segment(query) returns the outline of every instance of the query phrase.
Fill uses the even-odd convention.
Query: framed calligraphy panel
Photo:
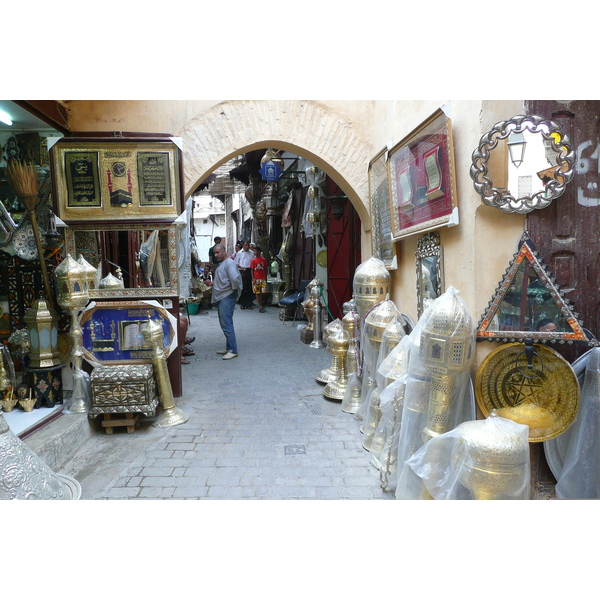
[[[445,225],[451,226],[457,224],[457,205],[455,169],[451,122],[441,108],[390,150],[388,161],[389,195],[389,205],[392,239],[397,240],[414,234],[433,230]]]
[[[382,260],[388,270],[397,269],[397,259],[395,243],[392,237],[389,203],[389,191],[387,162],[387,148],[380,152],[370,161],[368,171],[369,194],[370,200],[372,239],[372,255]]]
[[[59,218],[69,224],[97,221],[109,222],[141,220],[146,221],[173,221],[180,215],[182,204],[182,184],[181,151],[174,138],[60,138],[52,147],[50,152],[54,189],[55,211]]]

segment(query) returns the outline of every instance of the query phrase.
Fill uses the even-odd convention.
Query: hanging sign
[[[272,161],[267,162],[263,163],[259,171],[261,175],[263,180],[271,182],[278,181],[282,173],[281,169],[278,164]]]

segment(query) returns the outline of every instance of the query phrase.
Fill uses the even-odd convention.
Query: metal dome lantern
[[[353,293],[358,313],[363,322],[368,311],[379,303],[384,301],[389,292],[390,280],[390,275],[382,261],[374,256],[359,265],[356,270],[353,281]]]
[[[60,306],[65,310],[71,313],[71,325],[70,334],[73,344],[71,355],[73,364],[73,389],[69,411],[75,413],[87,413],[91,404],[91,393],[89,387],[89,376],[82,369],[83,350],[81,342],[82,338],[82,332],[79,322],[78,311],[86,306],[89,300],[88,285],[88,274],[84,268],[68,254],[66,258],[61,262],[55,270],[55,276],[58,288],[57,299]]]

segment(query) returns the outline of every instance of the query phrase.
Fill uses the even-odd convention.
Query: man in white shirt
[[[250,266],[255,254],[250,250],[248,241],[244,241],[242,248],[235,256],[235,262],[241,274],[243,287],[239,302],[242,309],[252,309],[253,305],[254,295],[252,291],[252,272]]]

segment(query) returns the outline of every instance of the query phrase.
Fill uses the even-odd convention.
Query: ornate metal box
[[[145,364],[136,364],[132,365],[117,365],[101,366],[94,368],[91,377],[92,400],[89,415],[95,415],[113,413],[130,413],[139,412],[147,416],[153,416],[159,401],[153,366]]]

